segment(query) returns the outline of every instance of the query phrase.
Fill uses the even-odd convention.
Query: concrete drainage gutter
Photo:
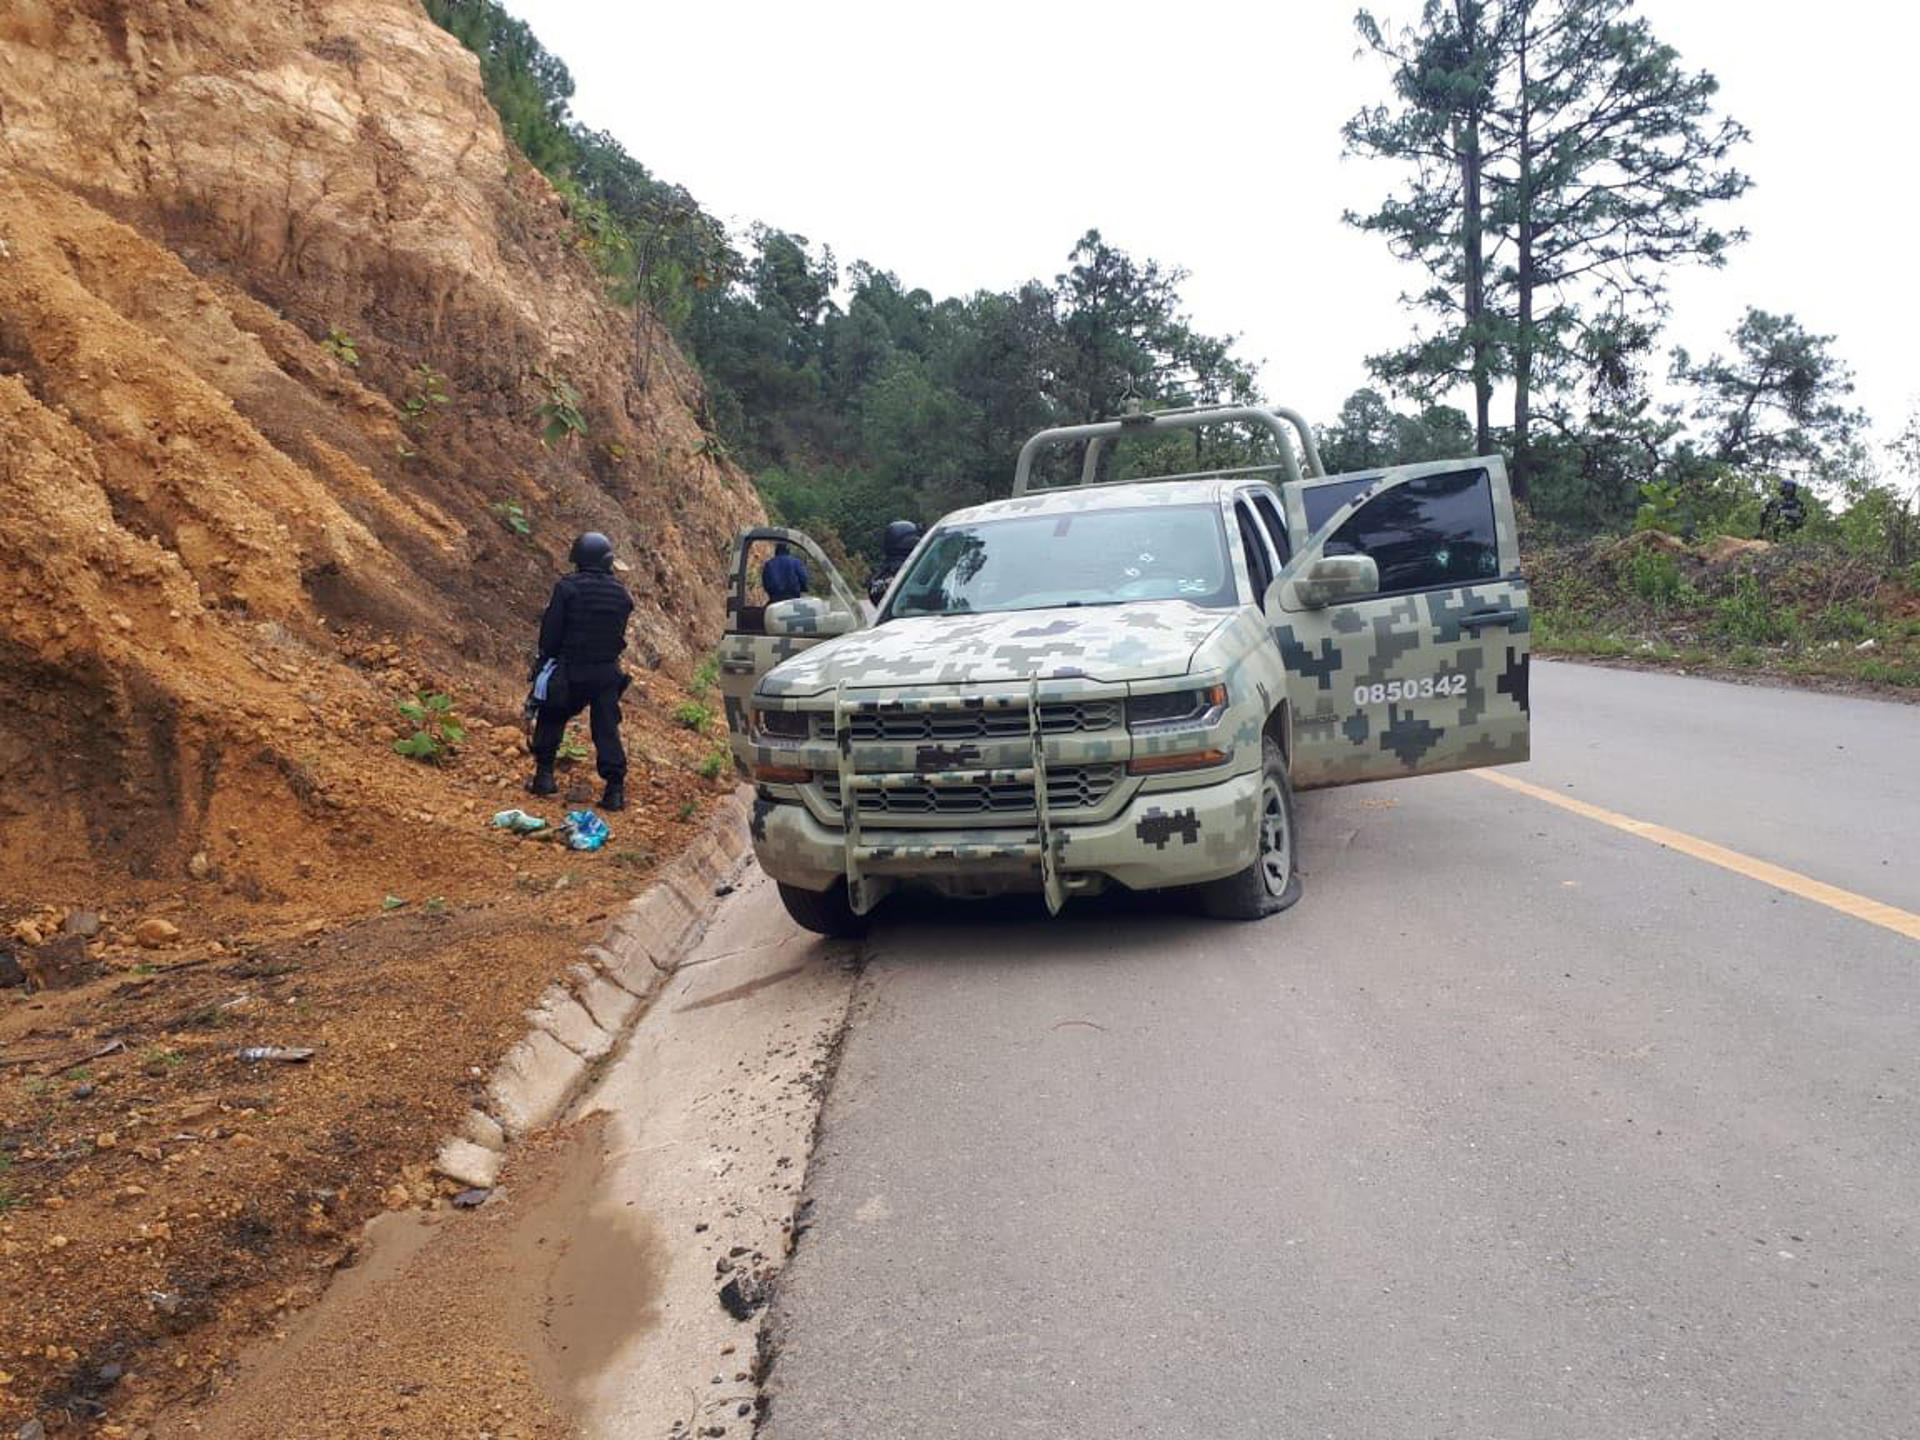
[[[741,787],[721,803],[705,831],[611,922],[603,944],[588,947],[563,981],[550,985],[527,1015],[533,1028],[504,1055],[486,1086],[485,1108],[470,1109],[458,1132],[441,1145],[433,1168],[458,1184],[484,1188],[494,1185],[511,1143],[555,1121],[585,1088],[599,1062],[615,1049],[705,930],[714,908],[716,888],[736,876],[750,848],[747,821],[750,793]]]

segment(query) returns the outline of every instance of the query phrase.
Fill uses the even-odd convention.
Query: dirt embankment
[[[1529,543],[1525,557],[1534,605],[1534,647],[1543,654],[1676,668],[1733,679],[1784,682],[1913,700],[1920,697],[1920,592],[1914,571],[1823,537],[1796,536],[1781,544],[1723,536],[1692,544],[1657,530],[1569,543]]]
[[[608,304],[554,192],[505,145],[470,55],[405,0],[15,0],[0,12],[0,715],[0,943],[36,970],[94,976],[78,990],[0,993],[0,1417],[64,1426],[203,1379],[306,1262],[332,1263],[360,1218],[384,1204],[430,1202],[437,1188],[416,1168],[529,1002],[616,899],[694,828],[715,784],[694,773],[710,745],[664,719],[721,619],[720,560],[727,535],[760,512],[746,478],[707,453],[696,378],[652,322]],[[634,563],[634,660],[663,671],[629,697],[640,808],[617,820],[609,854],[587,861],[486,833],[485,815],[520,798],[515,714],[533,623],[570,537],[602,529]],[[450,763],[431,768],[393,754],[398,702],[421,689],[447,692],[476,727]],[[319,1043],[312,1069],[265,1074],[231,1060],[239,1044]],[[564,385],[579,393],[577,423],[552,447],[541,436]]]

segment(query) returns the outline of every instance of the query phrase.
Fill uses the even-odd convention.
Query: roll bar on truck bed
[[[1273,437],[1281,458],[1279,464],[1231,468],[1233,472],[1282,470],[1288,482],[1325,475],[1310,425],[1295,410],[1274,406],[1205,406],[1136,413],[1114,420],[1051,428],[1031,436],[1019,452],[1012,494],[1018,498],[1033,489],[1059,488],[1032,485],[1032,466],[1042,448],[1087,441],[1079,483],[1085,486],[1100,483],[1096,478],[1103,450],[1111,438],[1132,438],[1168,431],[1194,430],[1225,424],[1257,425]],[[1121,484],[1183,476],[1140,476]],[[1305,462],[1304,472],[1294,449],[1296,437]]]

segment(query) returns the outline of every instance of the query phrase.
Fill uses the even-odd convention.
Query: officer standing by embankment
[[[613,572],[613,546],[606,535],[593,531],[577,537],[568,556],[575,569],[557,582],[541,623],[535,680],[546,673],[545,699],[539,705],[530,745],[537,767],[526,788],[537,796],[557,793],[554,764],[567,723],[583,709],[588,710],[598,773],[606,785],[599,806],[607,811],[624,809],[627,762],[620,736],[620,698],[631,681],[618,664],[634,602]]]

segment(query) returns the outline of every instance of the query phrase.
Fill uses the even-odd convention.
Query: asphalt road
[[[1252,926],[1209,923],[1152,903],[1082,905],[1061,919],[963,906],[896,916],[877,930],[808,1184],[816,1209],[776,1302],[770,1440],[992,1440],[996,1437],[1740,1437],[1912,1437],[1920,1428],[1920,941],[1468,774],[1302,796],[1307,895],[1288,915]],[[1920,708],[1622,672],[1539,665],[1534,763],[1506,773],[1636,820],[1656,822],[1873,899],[1920,911]]]

